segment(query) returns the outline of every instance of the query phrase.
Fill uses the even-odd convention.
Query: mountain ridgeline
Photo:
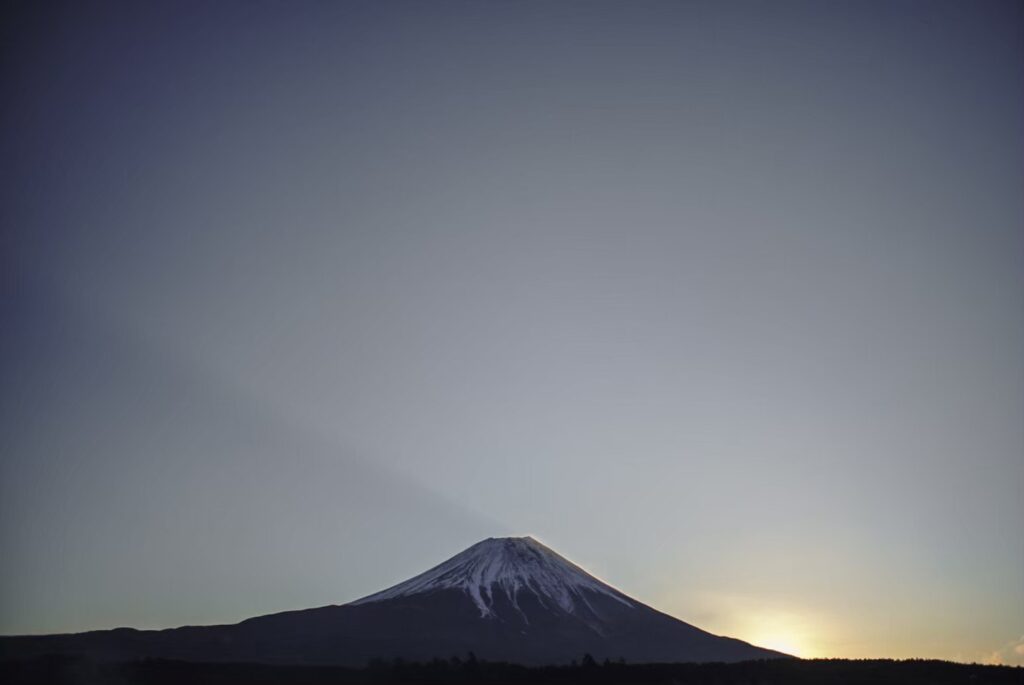
[[[350,603],[262,616],[234,624],[147,631],[120,629],[67,635],[0,637],[0,658],[24,658],[54,653],[111,661],[156,658],[188,661],[361,666],[375,659],[429,660],[473,653],[481,659],[531,665],[566,664],[586,653],[599,660],[625,660],[632,663],[675,662],[731,662],[788,656],[731,638],[713,635],[645,605],[611,587],[530,537],[485,539],[430,570],[392,587]]]

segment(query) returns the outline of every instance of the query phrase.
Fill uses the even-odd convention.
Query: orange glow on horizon
[[[705,593],[686,607],[674,608],[682,602],[673,602],[671,597],[667,597],[661,602],[672,614],[713,633],[736,638],[757,646],[770,649],[801,658],[822,658],[832,656],[826,646],[834,641],[834,627],[827,618],[811,611],[753,597],[720,593]]]

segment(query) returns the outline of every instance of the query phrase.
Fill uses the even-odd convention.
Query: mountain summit
[[[352,603],[358,605],[426,593],[438,590],[457,589],[470,596],[483,618],[495,616],[495,593],[503,594],[505,600],[521,613],[518,602],[519,593],[529,593],[544,606],[553,605],[568,613],[574,613],[580,605],[588,607],[585,591],[613,598],[628,607],[634,606],[626,596],[597,579],[531,537],[489,538],[474,545],[439,565],[402,583]]]
[[[198,661],[363,665],[372,658],[422,660],[474,653],[480,658],[535,665],[565,663],[588,654],[599,659],[625,659],[632,662],[736,661],[787,656],[728,637],[715,636],[647,606],[604,583],[531,537],[485,539],[410,580],[347,604],[261,616],[232,625],[181,628],[161,631],[112,630],[70,635],[0,638],[0,658],[60,653],[120,660],[154,657]]]

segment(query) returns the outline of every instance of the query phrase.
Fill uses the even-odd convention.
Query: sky
[[[738,2],[724,1],[182,2],[13,2],[0,26],[0,219],[0,635],[232,622],[270,612],[348,602],[414,575],[488,536],[529,534],[636,598],[702,628],[809,657],[923,657],[1024,664],[1024,5],[1002,1]]]

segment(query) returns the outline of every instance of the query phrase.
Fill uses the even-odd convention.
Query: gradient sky
[[[1024,5],[1019,2],[558,2],[23,2],[8,10],[2,33],[0,352],[0,634],[231,622],[274,611],[346,602],[416,574],[487,535],[531,534],[636,598],[709,630],[810,656],[909,656],[1024,662]]]

